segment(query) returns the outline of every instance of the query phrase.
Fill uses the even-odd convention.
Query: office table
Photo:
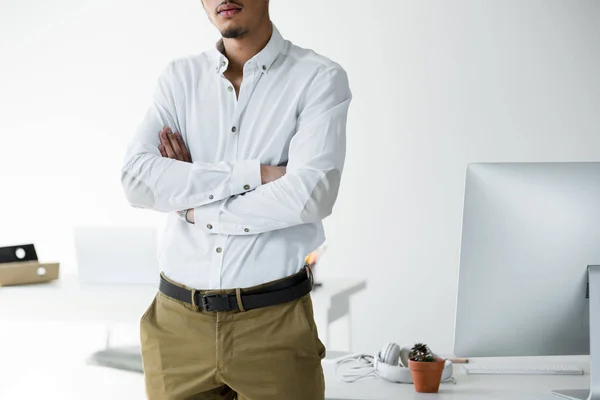
[[[35,398],[70,400],[103,400],[109,398],[113,400],[145,400],[142,374],[88,365],[86,361],[91,349],[86,343],[85,334],[79,336],[71,331],[73,323],[98,322],[106,323],[137,322],[156,292],[153,286],[80,285],[75,276],[66,276],[49,284],[0,288],[0,338],[4,339],[0,344],[0,399],[29,400]],[[416,394],[412,385],[388,383],[379,379],[369,378],[353,383],[346,383],[337,378],[332,364],[324,363],[327,400],[449,399],[453,400],[559,400],[549,393],[554,389],[582,389],[588,386],[590,376],[519,376],[467,375],[459,364],[454,366],[457,384],[445,383],[441,385],[440,393],[433,395]],[[359,281],[322,279],[323,286],[314,292],[315,313],[321,336],[326,337],[329,323],[350,312],[349,298],[367,285]],[[31,341],[20,341],[22,332],[10,332],[10,321],[34,321],[42,327],[44,322],[65,321],[72,323],[65,330],[69,334],[51,337],[52,343],[45,343],[45,332],[28,337]],[[567,358],[548,358],[534,361],[546,364],[555,360],[561,363],[572,363],[589,372],[588,356]],[[74,336],[78,337],[77,343],[72,340]],[[523,359],[528,363],[533,359]]]
[[[85,354],[67,354],[61,359],[55,360],[37,350],[35,363],[22,359],[16,353],[4,352],[0,362],[0,399],[29,400],[38,398],[49,400],[145,400],[143,374],[85,365]],[[396,399],[409,400],[435,399],[446,400],[560,400],[550,394],[550,390],[558,388],[586,388],[589,375],[581,376],[498,376],[466,375],[460,366],[455,366],[457,384],[443,383],[438,394],[419,394],[414,391],[414,386],[407,384],[395,384],[371,378],[353,383],[344,383],[337,378],[332,365],[324,365],[326,385],[326,400],[392,400]],[[572,362],[587,369],[587,362],[580,360]]]
[[[551,395],[551,390],[562,389],[585,389],[589,387],[589,357],[550,357],[546,358],[492,359],[477,359],[471,362],[488,363],[509,363],[514,366],[524,362],[528,365],[537,363],[542,364],[565,363],[574,365],[583,369],[586,374],[577,376],[539,375],[467,375],[461,364],[454,364],[454,376],[456,380],[456,384],[449,382],[441,383],[439,394],[420,394],[415,392],[413,385],[390,383],[377,378],[368,378],[351,383],[342,382],[336,374],[334,365],[324,364],[324,368],[327,388],[326,396],[328,400],[391,400],[395,399],[412,400],[424,399],[457,400],[558,400],[562,398]]]

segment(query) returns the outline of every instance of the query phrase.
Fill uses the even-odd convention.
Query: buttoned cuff
[[[197,228],[202,230],[207,233],[216,233],[217,228],[219,225],[218,217],[219,217],[220,208],[222,201],[219,201],[214,203],[208,204],[194,209],[194,223]]]
[[[261,160],[256,159],[252,160],[245,160],[236,162],[233,169],[230,184],[230,188],[232,195],[240,194],[248,191],[253,190],[262,184],[260,161]]]

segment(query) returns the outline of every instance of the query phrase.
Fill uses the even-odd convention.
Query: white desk
[[[143,374],[85,365],[85,354],[69,355],[57,360],[35,351],[36,362],[18,358],[17,354],[12,355],[4,353],[0,361],[0,399],[29,400],[38,398],[49,400],[145,400]],[[330,365],[324,366],[326,379],[326,400],[420,400],[424,399],[457,400],[560,400],[549,394],[551,389],[560,388],[586,388],[588,376],[472,376],[465,374],[459,365],[456,369],[457,384],[447,383],[442,384],[439,394],[417,394],[411,384],[394,384],[376,379],[369,379],[353,383],[346,383],[338,380]],[[576,361],[577,365],[588,367],[585,362]]]
[[[16,320],[21,321],[67,321],[115,323],[136,323],[150,304],[158,285],[84,285],[79,283],[77,276],[67,274],[58,280],[43,284],[6,287],[0,287],[0,326],[6,321]],[[330,349],[331,345],[329,332],[331,324],[346,315],[350,323],[351,314],[350,297],[366,288],[366,281],[346,279],[323,279],[321,287],[315,289],[312,294],[316,322],[321,340]],[[349,336],[351,331],[349,326],[348,331]]]
[[[572,364],[584,369],[586,375],[580,376],[534,375],[467,375],[460,364],[454,365],[454,373],[457,383],[442,383],[438,394],[420,394],[415,392],[413,385],[390,383],[377,378],[369,378],[351,383],[347,383],[340,380],[335,373],[335,368],[328,364],[324,366],[327,388],[326,396],[328,400],[387,400],[398,399],[409,400],[413,399],[478,400],[561,400],[558,397],[551,395],[551,391],[557,389],[585,389],[589,387],[589,363],[587,357],[577,357],[563,358],[553,357],[545,360],[541,359],[523,359],[530,364],[536,362],[542,364],[563,363]],[[473,362],[496,362],[495,360],[482,359]],[[513,360],[500,360],[499,362],[511,362]]]
[[[137,321],[156,292],[156,287],[136,286],[80,286],[74,276],[66,276],[50,284],[0,288],[0,354],[0,399],[25,400],[36,398],[68,400],[145,400],[142,374],[86,365],[85,361],[93,348],[85,344],[85,335],[77,335],[67,329],[66,334],[53,337],[50,345],[43,342],[45,335],[33,336],[33,342],[21,341],[19,331],[1,335],[10,330],[10,321],[35,321],[40,324],[44,321],[93,322],[128,322]],[[589,376],[480,376],[466,375],[460,365],[455,365],[456,385],[443,383],[439,394],[431,395],[416,394],[412,385],[394,384],[371,378],[353,383],[346,383],[338,379],[331,364],[324,365],[328,399],[345,400],[437,399],[464,400],[558,400],[549,393],[554,389],[583,389],[588,386]],[[329,324],[350,311],[349,298],[367,285],[363,282],[323,279],[323,287],[314,292],[315,314],[322,337],[326,337]],[[589,372],[587,356],[560,360],[578,365]]]

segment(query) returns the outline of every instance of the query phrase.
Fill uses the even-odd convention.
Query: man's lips
[[[230,9],[232,10],[227,10],[219,12],[219,15],[222,16],[226,17],[230,17],[240,12],[242,10],[240,9]]]
[[[235,6],[229,5],[222,7],[218,12],[219,16],[230,17],[240,12],[241,8]]]

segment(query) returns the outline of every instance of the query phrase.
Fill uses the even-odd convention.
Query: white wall
[[[326,222],[330,246],[319,273],[323,276],[345,275],[369,278],[369,290],[354,301],[355,349],[373,350],[388,340],[403,342],[425,341],[440,351],[451,351],[460,241],[464,171],[470,161],[597,160],[600,141],[600,1],[549,0],[362,1],[272,0],[272,17],[284,36],[302,46],[312,48],[340,62],[348,71],[355,96],[349,119],[347,165],[336,213]],[[119,170],[123,149],[145,110],[158,73],[171,58],[205,50],[219,38],[204,16],[199,0],[0,0],[0,205],[0,245],[34,240],[43,259],[59,259],[66,270],[74,268],[70,231],[74,224],[158,223],[159,216],[131,209],[125,203],[119,187]]]

